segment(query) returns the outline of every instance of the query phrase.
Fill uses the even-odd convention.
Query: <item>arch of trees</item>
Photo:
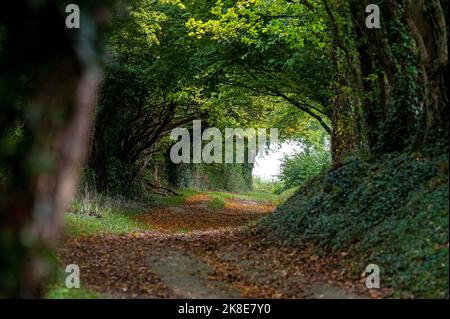
[[[284,126],[283,137],[299,136],[308,139],[308,132],[330,138],[333,161],[336,166],[348,155],[372,156],[392,152],[419,152],[431,156],[448,152],[448,0],[380,2],[381,29],[367,29],[365,7],[372,1],[292,0],[187,1],[175,0],[92,1],[78,1],[83,13],[82,28],[76,31],[64,27],[65,12],[57,0],[45,0],[34,6],[22,2],[14,4],[11,10],[0,10],[0,189],[0,296],[39,296],[47,252],[59,232],[61,213],[74,192],[82,164],[85,158],[100,192],[115,187],[125,189],[130,182],[140,179],[170,130],[201,118],[216,126]],[[98,70],[102,65],[104,73],[100,79]],[[104,26],[107,15],[110,23]]]

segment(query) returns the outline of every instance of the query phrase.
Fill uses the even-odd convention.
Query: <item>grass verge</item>
[[[224,202],[226,199],[237,198],[235,199],[250,200],[257,201],[276,202],[278,198],[278,195],[270,193],[268,193],[257,191],[252,191],[240,193],[234,193],[214,191],[209,191],[211,192],[206,192],[213,198],[222,199]]]

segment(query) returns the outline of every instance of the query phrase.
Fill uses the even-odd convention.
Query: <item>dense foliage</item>
[[[292,156],[285,156],[281,165],[280,179],[283,183],[285,189],[287,189],[302,185],[310,178],[318,174],[329,166],[331,160],[329,150],[325,148],[314,148],[307,147],[303,151]]]
[[[300,241],[315,242],[326,251],[345,252],[349,257],[346,261],[354,271],[353,276],[357,278],[370,262],[381,266],[383,284],[396,289],[396,294],[405,297],[448,297],[448,249],[449,233],[448,198],[449,194],[448,165],[448,155],[433,159],[415,155],[393,154],[371,162],[366,162],[356,158],[350,158],[338,166],[311,179],[296,193],[278,209],[277,213],[267,218],[264,223],[276,238],[283,238],[291,243]]]
[[[192,119],[201,119],[206,127],[279,127],[282,141],[292,139],[304,144],[305,152],[284,162],[282,176],[286,187],[302,186],[268,221],[269,229],[279,237],[310,240],[331,251],[348,250],[356,257],[355,271],[370,259],[384,266],[387,284],[415,296],[444,296],[448,281],[448,147],[449,100],[448,95],[448,0],[410,1],[379,1],[381,29],[371,29],[366,26],[368,0],[270,0],[145,0],[117,1],[114,6],[108,0],[80,1],[84,23],[80,30],[66,29],[64,6],[58,0],[17,1],[10,10],[0,12],[0,296],[32,297],[41,295],[42,274],[33,271],[34,265],[45,264],[47,254],[59,232],[62,214],[76,189],[80,170],[84,168],[84,181],[102,193],[132,197],[151,192],[174,193],[173,187],[240,191],[252,188],[251,164],[192,164],[173,165],[168,159],[168,151],[174,141],[168,141],[168,132],[177,127],[191,128]]]

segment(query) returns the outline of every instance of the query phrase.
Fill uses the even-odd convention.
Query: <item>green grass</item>
[[[225,205],[225,201],[223,198],[217,197],[212,197],[212,198],[207,204],[208,208],[215,210],[218,210],[224,207]]]
[[[57,264],[56,258],[51,258],[49,266],[53,269],[53,277],[49,284],[46,287],[46,291],[44,295],[44,299],[101,299],[105,297],[99,293],[83,287],[83,282],[80,282],[80,288],[67,288],[65,284],[67,274],[61,266]]]
[[[165,196],[155,195],[150,195],[149,200],[153,205],[158,205],[177,206],[182,205],[187,198],[194,195],[201,193],[201,192],[195,190],[189,189],[185,189],[187,190],[177,190],[177,191],[180,195]]]
[[[278,197],[274,200],[274,204],[279,205],[283,203],[289,199],[289,198],[295,194],[295,192],[300,188],[298,187],[294,187],[289,189],[288,189],[283,192],[277,196]]]
[[[103,214],[101,218],[84,214],[77,214],[69,213],[65,214],[66,229],[66,233],[73,236],[94,234],[99,233],[103,233],[124,234],[135,231],[142,231],[152,229],[152,227],[136,221],[132,219],[134,212],[125,212],[111,211]]]
[[[278,195],[270,193],[266,193],[258,191],[251,191],[240,193],[234,193],[214,191],[210,191],[212,192],[206,192],[213,198],[218,198],[223,200],[233,198],[245,200],[249,200],[262,201],[273,202],[277,200],[278,196]]]
[[[102,299],[103,297],[98,293],[88,289],[82,288],[74,288],[58,287],[56,286],[51,288],[46,294],[45,298],[48,299]]]
[[[145,204],[121,199],[114,199],[101,195],[90,192],[86,192],[74,201],[71,206],[70,212],[65,214],[65,229],[66,233],[73,236],[86,235],[102,233],[124,234],[135,231],[142,231],[152,229],[151,225],[140,223],[135,220],[135,216],[148,210],[150,206]]]

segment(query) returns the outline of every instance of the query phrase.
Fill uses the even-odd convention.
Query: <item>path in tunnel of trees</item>
[[[81,263],[82,280],[92,289],[114,297],[130,296],[145,297],[185,295],[189,289],[200,296],[220,294],[256,297],[304,297],[324,295],[315,291],[317,281],[358,287],[365,284],[346,281],[348,272],[338,265],[341,254],[388,264],[392,288],[405,286],[408,296],[448,296],[448,230],[448,207],[446,199],[448,192],[448,0],[412,1],[383,1],[378,4],[382,28],[370,28],[366,26],[368,0],[335,1],[331,0],[274,1],[254,0],[226,1],[134,0],[115,6],[104,0],[80,0],[84,32],[76,33],[65,25],[66,14],[57,0],[45,0],[33,5],[20,1],[0,15],[0,297],[40,298],[52,265],[49,255],[61,236],[67,209],[82,186],[121,202],[123,198],[134,200],[153,192],[170,194],[191,189],[219,189],[241,192],[252,189],[251,165],[175,165],[168,155],[173,144],[169,134],[178,127],[191,132],[194,120],[202,120],[204,128],[280,128],[280,140],[296,140],[307,146],[309,154],[327,154],[326,171],[296,193],[298,199],[292,203],[282,226],[286,236],[298,239],[310,236],[328,249],[337,243],[347,251],[322,251],[323,260],[313,248],[300,243],[297,249],[283,247],[243,225],[262,216],[256,204],[251,211],[227,208],[210,212],[203,198],[174,207],[155,207],[136,218],[153,226],[155,230],[115,235],[98,234],[82,237],[68,237],[60,252],[65,266],[67,261]],[[185,280],[196,284],[194,289],[175,288]],[[300,173],[300,183],[289,187],[301,186],[307,178]],[[221,288],[202,289],[217,282]],[[179,264],[186,264],[192,269],[177,268]],[[359,254],[349,247],[358,244]],[[249,206],[235,201],[234,206]],[[190,274],[194,268],[200,276]],[[301,172],[294,164],[292,171]]]
[[[295,248],[291,246],[282,246],[265,237],[256,229],[245,225],[249,222],[255,221],[272,212],[274,207],[270,202],[234,198],[227,199],[224,207],[219,210],[208,208],[209,195],[205,194],[190,196],[182,205],[154,207],[136,217],[139,221],[150,223],[154,230],[127,233],[123,235],[101,234],[68,237],[60,251],[60,261],[65,264],[77,261],[80,266],[82,286],[97,292],[106,297],[117,298],[282,298],[334,298],[379,297],[381,295],[368,295],[361,282],[345,281],[345,271],[333,269],[339,259],[335,256],[319,257],[314,254],[314,247]]]

